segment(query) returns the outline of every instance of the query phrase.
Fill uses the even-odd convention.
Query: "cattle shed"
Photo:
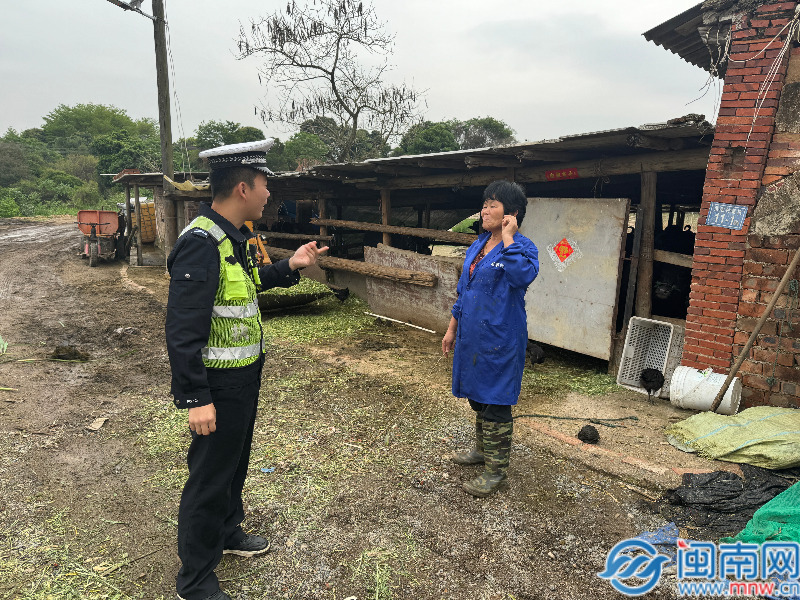
[[[799,7],[797,1],[768,3],[749,0],[707,0],[645,33],[645,37],[722,80],[722,95],[704,184],[692,269],[692,282],[681,363],[687,366],[727,373],[740,355],[744,360],[739,371],[743,383],[742,400],[746,407],[764,404],[796,408],[800,402],[800,327],[796,327],[797,281],[800,275],[793,261],[800,246],[800,88]],[[780,287],[776,303],[769,314],[765,314]]]
[[[474,231],[451,232],[447,229],[479,210],[485,185],[500,178],[515,181],[524,186],[531,205],[522,230],[539,246],[542,269],[540,291],[548,290],[549,296],[529,298],[531,338],[613,362],[629,316],[669,315],[681,323],[686,314],[692,249],[663,243],[669,232],[693,226],[699,213],[705,171],[715,131],[700,115],[688,115],[668,122],[587,133],[499,147],[318,166],[303,172],[282,173],[270,179],[271,200],[258,227],[272,258],[281,259],[306,240],[319,239],[332,247],[321,263],[324,271],[309,274],[349,289],[367,300],[374,312],[442,332],[447,325],[466,246],[476,238]],[[208,190],[187,190],[178,182],[166,182],[148,174],[122,174],[117,180],[129,186],[154,187],[159,247],[166,247],[168,203],[174,203],[174,231],[179,231],[197,213],[197,202],[210,199]],[[685,272],[685,291],[667,315],[651,292],[663,266]],[[439,256],[436,246],[461,246],[461,257]],[[639,253],[631,256],[637,230]],[[569,256],[561,252],[569,245]]]

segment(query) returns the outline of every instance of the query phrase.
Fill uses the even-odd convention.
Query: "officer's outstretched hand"
[[[216,430],[216,411],[213,403],[206,405],[188,409],[188,417],[190,429],[199,435],[208,435]]]
[[[293,256],[289,260],[289,265],[292,270],[304,268],[316,264],[318,258],[321,254],[329,249],[327,245],[321,248],[317,247],[317,242],[310,242],[299,247]]]

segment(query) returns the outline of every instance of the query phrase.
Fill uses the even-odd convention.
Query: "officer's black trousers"
[[[178,552],[182,565],[177,577],[177,593],[186,600],[199,600],[216,592],[220,588],[214,570],[222,558],[223,548],[237,545],[245,536],[240,526],[244,515],[241,495],[248,468],[260,383],[260,377],[247,385],[225,389],[212,389],[212,397],[216,411],[216,431],[209,435],[193,435],[187,458],[189,473],[181,498],[178,519]]]

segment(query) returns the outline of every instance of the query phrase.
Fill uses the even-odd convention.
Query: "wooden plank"
[[[469,245],[477,239],[476,235],[453,232],[442,230],[393,226],[384,225],[372,223],[329,219],[324,220],[320,219],[311,219],[310,223],[318,225],[324,225],[349,229],[360,231],[366,231],[385,232],[406,235],[439,241],[450,242],[458,244]]]
[[[262,240],[275,239],[297,240],[302,241],[307,241],[318,240],[327,242],[332,241],[333,237],[332,235],[298,234],[275,232],[268,232],[259,231],[255,232],[260,236]]]
[[[640,201],[642,222],[636,222],[636,229],[642,228],[639,269],[637,279],[636,308],[636,315],[645,318],[650,318],[652,313],[652,290],[654,242],[657,174],[653,172],[642,172],[641,177],[641,196]]]
[[[669,252],[661,250],[654,250],[653,255],[653,260],[678,266],[691,268],[693,264],[693,257],[685,254]]]
[[[519,168],[515,172],[516,182],[524,183],[550,182],[545,172],[561,170],[576,169],[579,179],[586,178],[592,179],[602,176],[670,171],[695,170],[706,170],[710,148],[698,148],[693,150],[661,152],[578,161]],[[491,171],[465,172],[430,175],[422,177],[404,177],[390,178],[381,184],[381,188],[406,189],[459,186],[464,187],[487,185],[493,181],[507,176],[505,170]]]
[[[427,287],[434,287],[437,283],[437,276],[431,273],[378,265],[354,260],[324,256],[317,258],[317,264],[320,268],[353,272],[376,278],[397,281],[409,284]],[[291,257],[295,251],[267,246],[266,249],[273,261]]]
[[[365,247],[365,258],[371,264],[382,265],[413,270],[432,272],[438,278],[436,287],[409,286],[387,280],[368,278],[366,282],[367,296],[370,308],[374,312],[436,331],[443,332],[447,329],[451,316],[451,309],[457,298],[456,289],[460,273],[459,268],[463,261],[454,259],[424,255],[409,251],[388,247],[380,244],[376,247]]]

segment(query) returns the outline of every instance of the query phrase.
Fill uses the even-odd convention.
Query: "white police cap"
[[[227,145],[199,152],[199,158],[208,160],[210,170],[237,167],[249,167],[263,172],[268,175],[275,175],[267,166],[266,161],[267,153],[274,143],[274,139],[270,138],[264,140]]]

